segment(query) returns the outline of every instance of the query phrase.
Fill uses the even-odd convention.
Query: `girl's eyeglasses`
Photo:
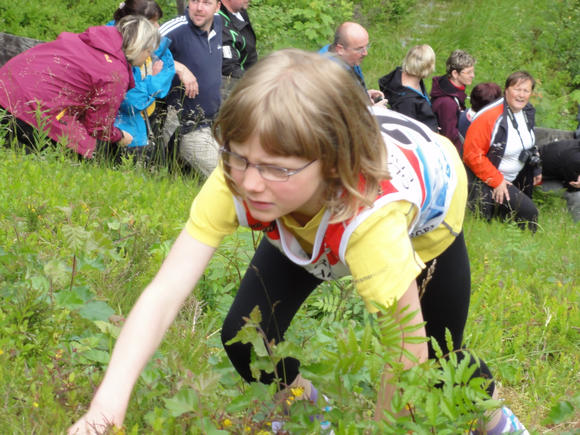
[[[266,164],[255,164],[251,163],[245,158],[229,150],[222,146],[219,151],[224,165],[231,169],[232,169],[244,172],[249,167],[253,167],[257,169],[263,179],[276,182],[284,182],[288,180],[290,176],[297,174],[312,164],[316,159],[299,168],[295,169],[290,169],[278,166]]]

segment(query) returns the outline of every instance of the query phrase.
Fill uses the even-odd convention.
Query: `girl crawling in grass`
[[[264,373],[256,380],[250,370],[251,344],[226,344],[237,334],[256,305],[262,313],[262,327],[269,341],[279,343],[298,309],[321,282],[349,274],[370,312],[377,312],[377,304],[416,311],[412,324],[427,323],[412,334],[433,337],[445,351],[445,328],[451,331],[454,350],[461,348],[470,295],[470,268],[462,230],[467,191],[466,173],[453,144],[416,121],[383,108],[368,108],[368,98],[340,64],[316,54],[286,49],[269,55],[247,72],[222,107],[213,130],[221,148],[221,162],[193,201],[189,219],[155,278],[143,292],[129,316],[115,346],[109,367],[87,413],[70,429],[68,433],[88,433],[112,423],[122,426],[133,385],[191,291],[195,286],[221,240],[243,225],[266,234],[257,248],[221,330],[224,347],[235,368],[246,381],[279,382],[282,388],[303,387],[305,398],[315,402],[319,391],[299,373],[300,361],[288,357],[279,362],[276,373]],[[486,423],[490,434],[524,429],[505,406]],[[385,375],[379,387],[375,418],[381,419],[395,392]],[[421,363],[435,354],[427,343],[402,343]],[[477,374],[492,377],[482,362]],[[417,364],[401,356],[407,367]],[[425,283],[425,291],[420,299],[418,289]],[[425,278],[430,267],[432,276]]]

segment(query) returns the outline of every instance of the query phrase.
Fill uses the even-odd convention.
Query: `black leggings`
[[[226,351],[235,368],[247,382],[255,381],[250,370],[251,345],[239,343],[228,345],[224,344],[234,337],[244,324],[243,317],[248,317],[254,307],[258,306],[262,315],[262,327],[269,341],[273,339],[277,343],[281,342],[290,323],[302,304],[322,281],[284,256],[279,250],[264,239],[260,244],[242,281],[238,292],[226,318],[222,330],[222,340]],[[426,285],[426,289],[421,300],[422,313],[425,321],[427,335],[435,338],[442,349],[447,349],[445,342],[445,328],[449,329],[453,339],[454,350],[461,349],[463,334],[468,312],[470,296],[470,268],[463,233],[461,233],[451,245],[438,257],[427,264],[427,268],[416,278],[419,288],[424,283],[430,266],[435,262],[431,278]],[[277,372],[283,384],[288,385],[295,379],[299,372],[300,362],[293,358],[285,358],[277,365]],[[491,378],[491,373],[482,361],[476,376]],[[259,380],[264,383],[271,383],[276,376],[272,373],[262,373]],[[434,357],[434,351],[429,344],[429,356]],[[490,394],[494,389],[490,386]]]
[[[533,168],[527,165],[520,172],[512,184],[507,184],[510,200],[504,200],[503,204],[499,204],[492,199],[493,189],[478,178],[468,168],[469,188],[470,192],[469,197],[469,203],[472,210],[479,209],[481,216],[490,221],[492,217],[498,217],[504,219],[511,217],[515,220],[522,229],[529,228],[532,232],[536,232],[539,212],[532,199],[533,187]]]

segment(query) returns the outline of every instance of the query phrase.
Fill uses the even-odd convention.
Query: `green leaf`
[[[555,404],[551,409],[548,416],[542,424],[557,424],[565,422],[572,419],[577,409],[574,405],[571,400],[564,400]]]
[[[118,220],[113,220],[115,221],[111,221],[107,222],[107,227],[112,230],[116,231],[120,229],[121,225],[120,221]]]
[[[100,320],[105,321],[109,319],[109,317],[115,313],[113,309],[109,305],[102,301],[92,301],[82,305],[78,310],[80,315],[84,318],[88,320]]]
[[[120,332],[121,328],[109,322],[101,320],[95,320],[94,323],[100,331],[109,336],[114,337],[112,338],[117,338]]]
[[[253,323],[257,325],[260,324],[261,320],[262,320],[262,316],[260,311],[259,306],[256,305],[250,314],[250,319]]]
[[[198,405],[199,399],[196,392],[190,388],[180,390],[174,397],[168,399],[164,399],[166,408],[173,417],[177,417],[185,413],[194,411]]]
[[[82,226],[63,225],[62,230],[63,235],[66,243],[69,248],[75,252],[81,250],[85,246],[86,242],[90,237],[90,233],[86,231]]]
[[[99,363],[105,365],[110,361],[110,356],[109,352],[104,351],[96,349],[90,349],[83,352],[81,356],[90,361]]]
[[[55,301],[59,306],[73,310],[83,305],[87,301],[80,292],[64,290],[55,294]]]

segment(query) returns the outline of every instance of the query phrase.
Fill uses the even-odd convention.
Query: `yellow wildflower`
[[[303,395],[304,391],[304,388],[302,387],[294,387],[296,388],[291,388],[291,392],[295,397],[299,398]]]
[[[226,428],[232,426],[233,423],[232,422],[230,419],[227,418],[223,420],[222,424],[224,428]]]

